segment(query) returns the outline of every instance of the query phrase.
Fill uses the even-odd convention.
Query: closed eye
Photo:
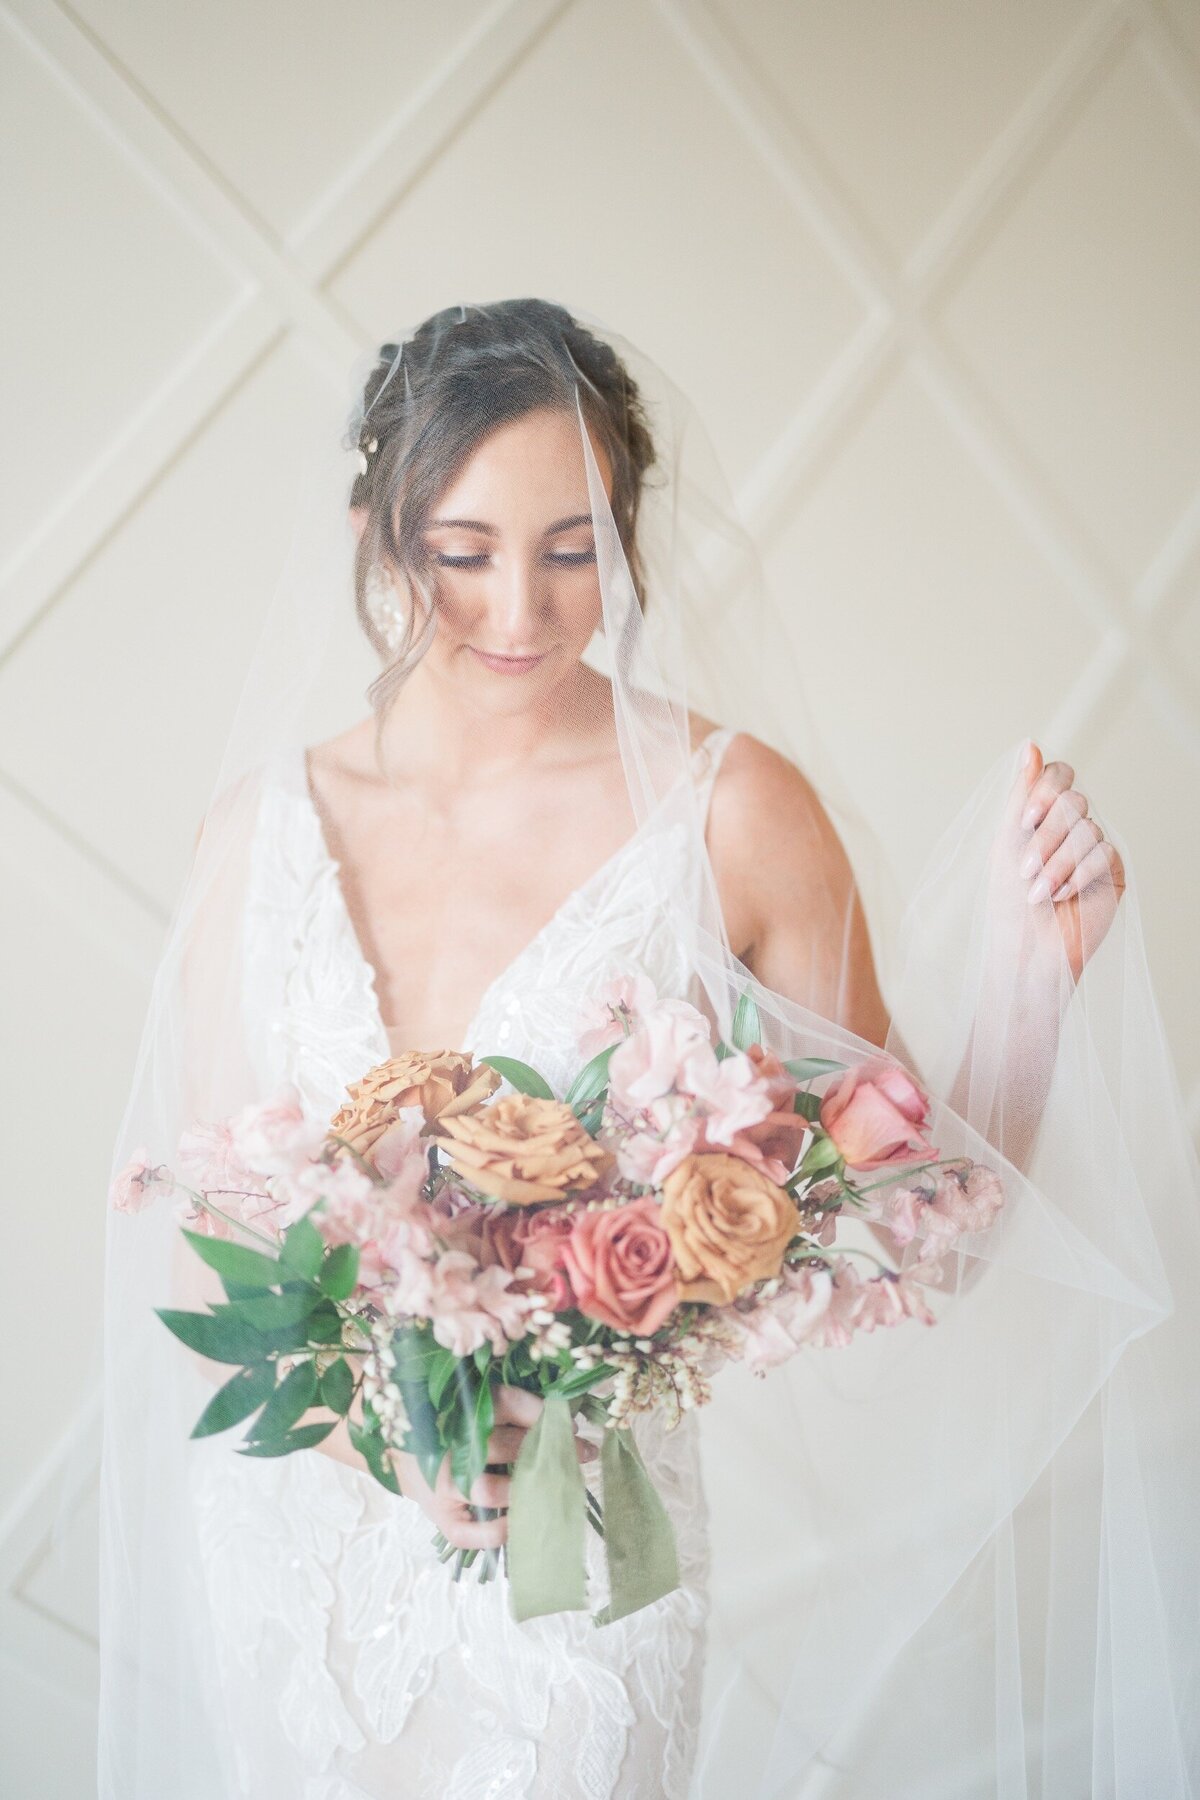
[[[490,560],[489,554],[456,555],[441,553],[436,557],[439,565],[451,568],[476,570],[486,567]],[[578,567],[594,562],[597,556],[593,547],[579,551],[561,551],[549,553],[547,559],[551,563],[559,566]]]

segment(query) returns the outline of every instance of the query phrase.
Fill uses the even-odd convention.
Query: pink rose
[[[577,1215],[558,1206],[538,1208],[512,1208],[501,1211],[490,1208],[483,1227],[482,1259],[485,1264],[494,1262],[514,1275],[514,1291],[525,1292],[534,1289],[546,1296],[552,1311],[566,1310],[574,1305],[574,1297],[562,1264],[562,1248],[570,1237]]]
[[[929,1158],[938,1155],[924,1134],[928,1121],[929,1099],[903,1068],[878,1057],[847,1069],[826,1094],[820,1107],[820,1123],[848,1165],[862,1171]]]
[[[562,1247],[562,1260],[580,1311],[623,1332],[648,1337],[662,1325],[678,1303],[679,1293],[670,1241],[660,1219],[656,1201],[645,1197],[615,1208],[576,1213],[571,1234]]]
[[[132,1159],[115,1174],[109,1186],[108,1195],[109,1202],[116,1210],[131,1213],[139,1212],[149,1205],[157,1194],[171,1192],[176,1184],[170,1169],[165,1165],[151,1166],[148,1161],[148,1151],[143,1145],[134,1150]]]

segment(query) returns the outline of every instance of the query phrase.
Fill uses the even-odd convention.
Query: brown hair
[[[366,381],[354,438],[368,465],[351,486],[350,505],[367,510],[355,560],[356,609],[364,631],[387,665],[366,692],[381,727],[386,710],[430,643],[435,626],[429,564],[423,541],[424,525],[436,500],[489,431],[538,408],[553,407],[575,413],[577,395],[584,418],[603,444],[612,467],[611,509],[640,604],[646,600],[635,536],[643,481],[654,460],[654,447],[639,389],[615,351],[556,303],[521,297],[482,305],[454,306],[429,316],[402,344],[384,343]],[[401,604],[405,583],[412,597],[399,650],[389,652],[366,606],[367,580],[378,562],[395,570]],[[417,633],[418,595],[425,611]]]

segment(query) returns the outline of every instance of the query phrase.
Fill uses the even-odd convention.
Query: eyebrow
[[[466,518],[435,518],[429,521],[430,528],[443,527],[473,530],[491,536],[499,535],[499,528],[487,522]],[[550,535],[566,529],[582,525],[591,525],[593,521],[592,514],[588,512],[568,516],[558,520],[548,526],[545,535]]]

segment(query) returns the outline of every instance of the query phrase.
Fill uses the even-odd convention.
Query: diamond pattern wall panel
[[[0,232],[18,252],[6,290],[0,404],[0,844],[6,972],[4,1032],[24,1189],[43,1198],[15,1215],[12,1248],[38,1266],[60,1261],[75,1334],[46,1376],[49,1406],[34,1420],[8,1386],[5,1443],[20,1446],[0,1484],[0,1621],[8,1650],[0,1761],[19,1791],[78,1797],[93,1791],[95,1373],[102,1180],[158,944],[235,698],[229,682],[263,616],[309,405],[360,348],[448,302],[539,291],[608,320],[657,356],[698,405],[758,531],[788,626],[840,680],[810,688],[830,749],[890,852],[897,898],[975,771],[1027,732],[1076,764],[1081,785],[1131,854],[1154,973],[1194,1123],[1200,1131],[1200,1030],[1194,948],[1200,720],[1200,7],[1183,0],[467,0],[451,8],[394,0],[186,8],[135,0],[0,0]],[[47,1195],[39,1158],[60,1129],[63,1070],[82,1109],[64,1175]],[[351,633],[330,690],[361,694],[368,669]]]

